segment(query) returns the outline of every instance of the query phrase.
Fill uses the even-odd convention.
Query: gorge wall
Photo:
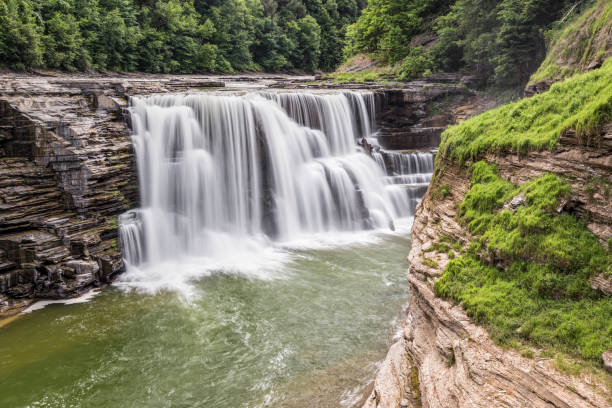
[[[408,277],[411,288],[411,297],[403,333],[390,350],[378,376],[375,387],[365,407],[592,407],[606,407],[611,405],[609,386],[594,374],[568,375],[555,367],[551,358],[526,358],[517,351],[501,347],[492,341],[484,328],[473,323],[461,306],[435,296],[433,281],[440,277],[449,260],[449,254],[432,249],[444,237],[448,237],[466,247],[473,238],[459,221],[458,207],[471,185],[467,168],[442,159],[437,165],[439,177],[432,183],[416,213],[412,233],[412,246],[408,259],[410,266]],[[587,222],[589,229],[603,241],[612,236],[612,205],[600,186],[589,196],[583,187],[597,177],[609,181],[612,175],[612,123],[606,126],[601,146],[597,148],[581,147],[573,134],[567,133],[554,151],[529,153],[525,158],[510,154],[490,154],[486,160],[497,164],[502,177],[519,184],[549,172],[559,174],[571,181],[572,195],[560,211],[571,211]],[[601,276],[591,280],[591,285],[610,295],[610,281]],[[439,194],[442,185],[451,186],[447,194]]]
[[[403,331],[391,348],[381,367],[372,392],[363,407],[608,407],[612,405],[609,375],[604,370],[612,371],[608,350],[600,358],[603,368],[573,372],[563,369],[554,356],[539,352],[536,347],[526,349],[503,347],[493,340],[486,328],[476,324],[461,304],[437,296],[434,284],[444,273],[447,265],[455,256],[445,243],[451,243],[456,251],[463,253],[475,239],[460,212],[460,206],[473,184],[469,161],[461,165],[447,156],[439,155],[433,180],[416,212],[412,232],[412,245],[408,258],[411,295]],[[501,178],[519,186],[547,174],[555,174],[569,184],[570,194],[559,203],[556,212],[560,214],[571,214],[583,222],[604,248],[608,247],[612,233],[612,205],[610,199],[610,186],[612,182],[612,123],[604,123],[601,133],[591,141],[579,138],[573,129],[564,131],[554,149],[515,154],[508,149],[496,150],[492,147],[481,159],[495,164]],[[591,276],[588,283],[603,298],[612,295],[610,275],[597,274]],[[524,204],[524,198],[505,203],[503,208],[512,211]],[[493,266],[503,268],[503,255],[493,260]]]

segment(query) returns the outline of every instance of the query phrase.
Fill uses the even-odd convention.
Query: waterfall
[[[420,152],[412,153],[392,151],[386,151],[382,150],[375,153],[375,160],[388,176],[397,175],[422,174],[429,174],[433,173],[434,162],[433,159],[434,157],[432,153],[428,152]]]
[[[126,261],[130,266],[188,255],[209,256],[236,245],[242,236],[265,240],[288,241],[306,234],[335,231],[354,231],[372,228],[389,228],[395,219],[410,216],[424,191],[388,176],[433,171],[433,161],[430,156],[431,168],[416,159],[393,158],[392,163],[398,170],[391,174],[383,167],[385,160],[373,159],[358,149],[357,140],[374,132],[375,94],[350,92],[327,94],[292,93],[286,92],[237,95],[163,95],[131,99],[130,109],[141,196],[141,208],[124,214],[120,219],[120,239]],[[417,187],[426,181],[415,175]]]
[[[380,149],[372,154],[372,155],[378,166],[387,176],[382,178],[382,182],[386,184],[388,190],[394,195],[394,199],[397,203],[401,200],[401,205],[411,214],[413,214],[417,205],[426,191],[431,180],[434,166],[434,155],[430,152],[410,152],[388,151]],[[376,138],[372,138],[375,143]]]

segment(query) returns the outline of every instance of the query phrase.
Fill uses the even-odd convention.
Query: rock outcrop
[[[462,84],[460,75],[435,79],[430,82],[426,81],[415,81],[397,89],[386,90],[383,108],[378,110],[379,114],[377,120],[380,125],[380,130],[377,137],[382,148],[393,150],[407,150],[435,148],[440,144],[441,134],[446,127],[482,112],[494,106],[494,100],[481,95]]]
[[[410,266],[408,277],[411,287],[411,296],[403,336],[393,345],[378,375],[374,388],[365,407],[576,407],[612,407],[612,393],[607,382],[594,374],[584,373],[577,376],[566,374],[558,370],[551,359],[526,357],[514,350],[502,348],[493,342],[485,329],[473,323],[461,306],[435,296],[433,283],[442,273],[449,260],[447,253],[440,253],[430,249],[443,235],[466,247],[472,238],[464,226],[458,222],[458,206],[471,186],[467,169],[443,159],[437,165],[436,175],[416,213],[412,233],[412,246],[408,259]],[[502,177],[518,184],[550,172],[562,175],[572,186],[571,200],[564,203],[558,210],[572,212],[587,223],[588,227],[604,244],[612,235],[612,202],[609,195],[612,182],[612,126],[608,125],[599,141],[589,148],[580,143],[572,132],[566,133],[554,151],[531,152],[526,157],[501,153],[487,156],[487,160],[497,164]],[[609,295],[610,279],[600,275],[591,279],[591,285]],[[447,194],[439,194],[442,185],[451,186]]]
[[[117,215],[137,205],[138,187],[131,141],[125,124],[123,111],[130,95],[184,90],[223,85],[219,82],[189,77],[180,81],[119,78],[58,77],[53,78],[9,76],[0,81],[0,314],[22,307],[36,298],[62,298],[76,296],[91,287],[110,280],[112,276],[124,268],[117,240]]]

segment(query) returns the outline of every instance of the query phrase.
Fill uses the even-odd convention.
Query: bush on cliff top
[[[498,176],[496,166],[480,160],[472,168],[472,185],[461,207],[461,217],[472,233],[478,236],[466,253],[448,263],[443,275],[435,284],[436,295],[461,301],[464,309],[476,322],[487,326],[493,338],[502,343],[509,343],[517,339],[531,342],[541,347],[551,347],[585,359],[599,361],[601,354],[612,347],[612,299],[590,288],[588,278],[595,273],[611,273],[610,256],[582,221],[569,214],[557,213],[556,208],[559,202],[569,194],[569,186],[554,175],[548,174],[517,187]],[[524,203],[513,210],[500,210],[504,204],[519,195],[524,197]]]
[[[491,110],[455,126],[448,128],[443,134],[440,151],[443,156],[463,163],[468,160],[476,160],[487,152],[505,150],[522,153],[534,150],[552,149],[556,146],[561,134],[570,129],[575,129],[579,138],[591,142],[600,137],[602,126],[612,120],[612,58],[609,58],[601,68],[585,74],[578,75],[567,80],[553,85],[548,92]]]

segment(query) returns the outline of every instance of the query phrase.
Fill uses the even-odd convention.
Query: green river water
[[[405,228],[403,233],[370,233],[368,240],[334,247],[312,249],[284,248],[286,259],[279,273],[267,280],[238,274],[214,273],[190,282],[191,289],[187,297],[179,291],[161,290],[154,294],[115,286],[107,287],[87,303],[64,305],[53,304],[22,316],[0,329],[0,407],[288,407],[332,407],[357,405],[367,392],[393,336],[401,307],[408,300],[408,286],[405,277],[410,240]]]

